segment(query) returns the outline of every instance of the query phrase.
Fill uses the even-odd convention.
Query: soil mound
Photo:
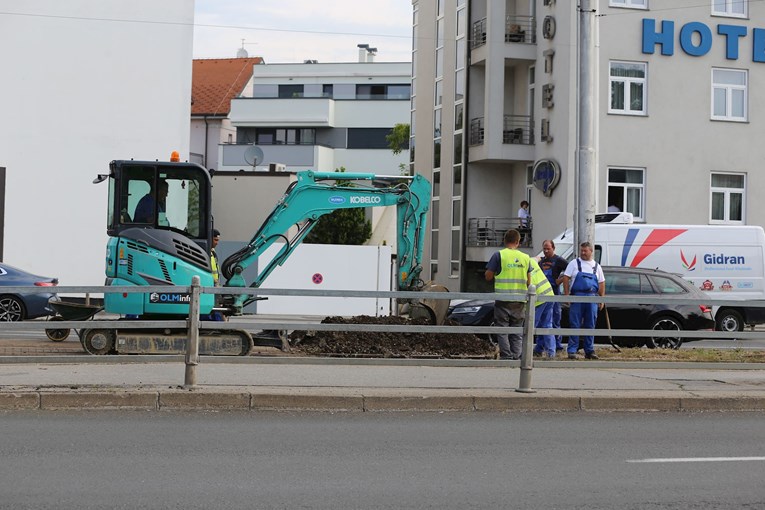
[[[349,357],[395,357],[400,358],[433,357],[456,358],[494,358],[496,348],[487,340],[480,338],[473,334],[453,333],[389,332],[365,331],[294,331],[290,336],[290,342],[294,350],[310,355]],[[363,315],[352,317],[328,317],[322,320],[321,324],[388,325],[428,325],[427,319],[410,319],[398,316],[373,317]],[[459,325],[448,320],[447,325]]]

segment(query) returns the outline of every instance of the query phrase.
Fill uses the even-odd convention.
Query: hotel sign
[[[738,61],[740,52],[751,52],[752,62],[765,62],[765,29],[759,28],[750,28],[740,25],[718,24],[712,27],[700,22],[693,22],[685,23],[677,32],[674,21],[662,20],[659,27],[655,19],[642,19],[642,52],[646,54],[653,54],[658,46],[662,55],[670,56],[674,54],[676,39],[681,50],[689,56],[702,56],[707,54],[715,43],[724,45],[726,59]]]

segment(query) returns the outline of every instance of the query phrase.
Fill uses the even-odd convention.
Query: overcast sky
[[[312,58],[321,62],[349,62],[358,60],[357,44],[366,43],[378,49],[376,61],[411,61],[411,30],[412,0],[195,0],[194,58],[233,58],[242,46],[242,38],[249,56],[262,56],[267,63],[300,62]]]

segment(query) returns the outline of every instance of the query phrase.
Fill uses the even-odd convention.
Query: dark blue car
[[[41,293],[32,293],[16,292],[8,293],[4,292],[4,287],[21,286],[54,287],[58,285],[58,279],[34,275],[4,263],[0,263],[0,322],[13,322],[45,316],[52,315],[53,311],[49,306],[48,301],[52,298],[57,300],[57,294],[51,292]]]

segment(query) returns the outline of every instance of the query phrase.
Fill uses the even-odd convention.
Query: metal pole
[[[582,242],[593,241],[596,191],[596,177],[594,140],[596,116],[595,91],[595,66],[596,62],[593,30],[595,15],[595,10],[591,8],[591,0],[579,0],[579,111],[578,134],[578,176],[577,181],[578,199],[575,212],[575,229],[574,233],[575,253]]]
[[[185,379],[184,386],[188,388],[196,386],[196,369],[199,362],[199,345],[200,299],[200,277],[196,275],[192,277],[192,282],[190,290],[191,295],[188,324],[188,337],[186,346],[185,369]]]
[[[528,286],[527,299],[527,306],[523,329],[523,345],[521,361],[519,386],[515,391],[525,393],[535,393],[536,391],[531,388],[531,383],[533,364],[533,349],[536,301],[536,286],[532,284]]]

